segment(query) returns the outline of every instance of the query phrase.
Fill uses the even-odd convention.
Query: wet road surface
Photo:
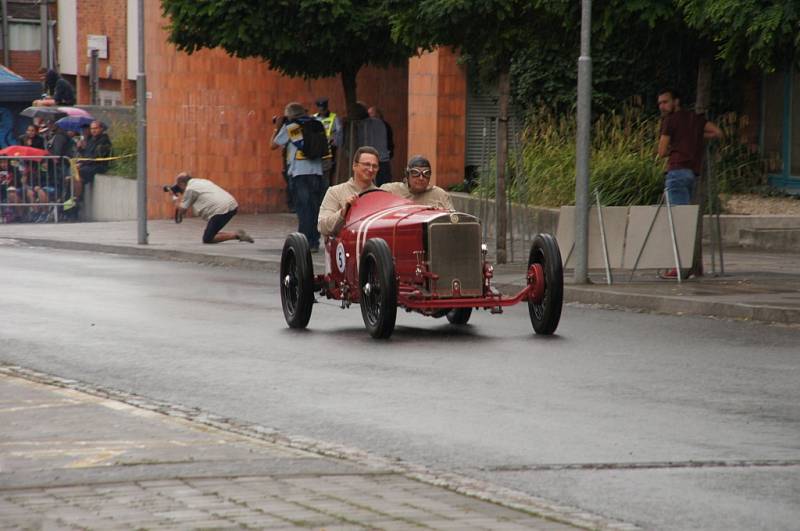
[[[501,316],[478,311],[466,328],[401,311],[394,337],[388,342],[373,341],[364,331],[358,306],[342,312],[332,300],[315,305],[309,330],[297,332],[285,328],[274,274],[98,254],[3,246],[0,250],[4,312],[0,324],[0,361],[203,409],[297,434],[347,445],[444,470],[452,470],[653,529],[796,529],[800,508],[800,330],[759,324],[567,307],[556,337],[534,336],[525,306],[514,307]]]

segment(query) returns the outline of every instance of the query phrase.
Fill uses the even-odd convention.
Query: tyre
[[[282,306],[286,322],[290,328],[306,328],[310,319],[314,300],[313,271],[309,244],[305,236],[300,233],[292,233],[286,239],[282,250],[279,281]]]
[[[395,326],[397,306],[397,282],[392,254],[386,241],[377,237],[367,241],[360,260],[359,279],[361,294],[360,302],[363,319],[367,330],[373,338],[387,338],[391,336]]]
[[[447,319],[451,324],[462,325],[467,324],[471,316],[472,308],[456,308],[448,311],[446,315]]]
[[[536,263],[541,264],[544,280],[544,291],[540,302],[528,301],[529,312],[532,325],[537,334],[549,335],[554,333],[559,323],[563,302],[563,272],[561,254],[556,240],[551,234],[538,234],[532,244],[529,256],[528,267]]]

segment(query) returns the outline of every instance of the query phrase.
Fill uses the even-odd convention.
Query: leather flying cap
[[[430,168],[431,166],[429,160],[423,156],[419,155],[415,155],[408,161],[407,168],[421,167],[425,167]]]

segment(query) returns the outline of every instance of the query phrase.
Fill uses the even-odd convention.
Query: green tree
[[[800,60],[800,3],[796,0],[676,0],[677,4],[681,7],[688,25],[713,42],[716,47],[716,57],[730,70],[740,67],[750,68],[755,67],[765,71],[786,67],[793,60]]]
[[[543,0],[386,0],[392,12],[392,33],[398,41],[409,46],[430,50],[438,46],[451,46],[470,58],[483,79],[493,80],[498,89],[498,134],[496,185],[497,217],[496,223],[497,245],[497,263],[505,263],[507,259],[506,242],[507,221],[505,208],[499,208],[506,203],[506,169],[508,157],[508,112],[510,97],[510,69],[515,51],[528,46],[532,35],[544,36],[559,29],[565,16],[572,9],[567,2],[549,3]]]
[[[391,39],[386,3],[381,0],[295,0],[161,0],[163,15],[170,20],[168,25],[169,39],[177,48],[190,54],[202,48],[222,48],[233,56],[241,58],[258,57],[268,62],[270,67],[286,75],[312,79],[340,75],[345,97],[348,116],[353,116],[357,99],[356,75],[365,64],[383,67],[394,65],[403,66],[415,50]]]

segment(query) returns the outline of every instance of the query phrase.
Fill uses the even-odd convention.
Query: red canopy
[[[49,152],[45,150],[28,146],[14,145],[1,149],[0,150],[0,156],[15,157],[40,157],[49,155]],[[41,160],[40,158],[35,160]]]

